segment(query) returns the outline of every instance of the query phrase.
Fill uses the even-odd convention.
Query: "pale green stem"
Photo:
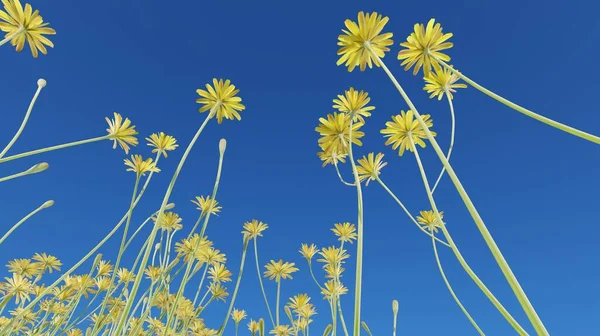
[[[277,280],[276,278],[277,285],[276,304],[276,325],[279,325],[279,321],[280,295],[281,284],[281,280],[279,277]]]
[[[342,310],[341,304],[341,300],[339,297],[337,301],[337,306],[339,313],[340,319],[345,336],[348,336],[349,334],[346,325]]]
[[[2,163],[38,154],[56,150],[75,146],[104,140],[111,138],[109,135],[104,135],[104,136],[73,142],[40,149],[11,156],[0,159],[0,163]]]
[[[436,240],[442,244],[448,247],[452,247],[449,244],[439,239],[426,230],[423,226],[421,226],[407,209],[404,205],[397,197],[382,180],[378,177],[376,178],[377,182],[379,182],[382,187],[388,192],[392,198],[396,201],[406,214],[411,220],[422,232]]]
[[[1,238],[0,239],[0,245],[8,236],[9,238],[10,234],[26,221],[40,211],[46,208],[50,207],[55,203],[52,201],[47,201],[24,217],[18,222]]]
[[[199,284],[198,289],[195,295],[193,302],[193,306],[195,306],[200,293],[207,273],[208,268],[209,268],[207,263],[204,268],[204,271]]]
[[[446,89],[445,95],[449,104],[450,111],[451,115],[451,135],[449,148],[446,155],[446,159],[449,163],[454,144],[455,136],[455,114],[453,105],[452,100],[448,91]],[[436,189],[444,174],[446,170],[445,167],[443,167],[432,189],[432,193],[435,193]]]
[[[450,293],[462,311],[476,330],[477,330],[479,334],[483,336],[485,335],[463,305],[455,293],[446,276],[442,266],[440,260],[436,245],[436,241],[432,238],[432,245],[438,268],[443,279]]]
[[[415,117],[445,168],[474,221],[481,234],[514,293],[537,333],[541,335],[548,335],[547,331],[521,286],[484,223],[482,219],[455,172],[450,163],[446,160],[443,152],[411,100],[380,58],[371,50],[371,52],[387,74],[415,115]]]
[[[597,144],[600,144],[600,137],[588,133],[569,126],[555,121],[551,119],[538,114],[512,102],[498,95],[475,82],[461,72],[455,69],[444,62],[434,57],[437,60],[443,65],[466,82],[481,92],[503,104],[529,117],[555,128]],[[534,325],[537,325],[540,330],[536,329],[539,333],[543,328],[543,332],[547,333],[547,332],[539,320]]]
[[[412,148],[415,154],[415,156],[426,191],[432,209],[436,215],[436,220],[441,223],[440,227],[446,239],[452,247],[452,249],[460,264],[487,297],[520,335],[527,335],[526,332],[502,305],[470,268],[455,244],[442,220],[428,182],[426,174],[424,169],[417,149],[412,139],[412,136],[409,136]]]
[[[0,179],[0,183],[6,181],[24,176],[35,174],[45,171],[49,166],[46,162],[42,162],[42,163],[37,164],[26,170],[22,172],[4,177]]]
[[[7,35],[4,39],[0,41],[0,46],[4,45],[5,44],[21,33],[25,32],[25,27],[23,26],[21,26],[17,31],[12,34]]]
[[[154,242],[155,237],[158,230],[161,217],[168,202],[178,177],[188,156],[197,140],[210,119],[214,116],[215,108],[212,108],[205,120],[199,128],[192,140],[188,145],[178,165],[165,194],[160,208],[157,220],[150,235],[149,243],[147,246],[139,268],[142,271],[137,273],[129,298],[121,315],[116,332],[117,334],[121,332],[133,303],[133,299],[136,295],[143,277],[143,271],[147,264]]]
[[[323,287],[320,285],[315,276],[312,269],[312,262],[309,260],[308,259],[309,271],[310,273],[312,278],[317,286],[318,286],[320,290],[323,290]]]
[[[221,328],[220,329],[219,335],[223,335],[223,333],[226,327],[234,305],[237,295],[238,290],[240,285],[244,268],[246,256],[247,248],[249,241],[244,235],[242,256],[238,275],[233,293],[231,299],[230,303],[225,319]],[[237,333],[237,326],[236,328],[236,335]]]
[[[257,242],[257,237],[253,237],[254,243],[254,251],[256,267],[258,277],[260,286],[263,296],[269,315],[271,321],[274,328],[276,326],[269,304],[264,287],[264,286],[260,270],[258,255]]]
[[[335,168],[338,176],[341,182],[346,185],[349,186],[356,186],[352,183],[346,182],[343,178],[339,170],[337,163],[334,163]]]

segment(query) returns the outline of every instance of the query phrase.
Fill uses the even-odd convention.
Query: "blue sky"
[[[360,156],[372,151],[386,153],[382,178],[414,213],[429,207],[413,155],[397,157],[378,132],[392,116],[407,108],[381,69],[350,73],[336,65],[336,40],[346,18],[355,18],[358,11],[377,11],[391,18],[386,30],[394,33],[395,46],[384,59],[422,113],[431,113],[441,146],[449,144],[450,117],[446,103],[428,99],[420,77],[404,72],[396,60],[398,45],[412,30],[413,24],[435,17],[453,37],[454,47],[449,53],[455,66],[486,87],[544,115],[595,134],[600,134],[597,100],[599,69],[596,65],[600,27],[593,4],[525,1],[481,2],[394,2],[390,1],[214,2],[182,1],[172,5],[156,1],[54,2],[39,0],[32,3],[57,32],[54,49],[35,61],[27,52],[17,54],[6,45],[0,48],[3,65],[1,142],[7,143],[18,127],[40,76],[48,80],[26,129],[11,154],[105,134],[104,118],[116,111],[133,120],[142,137],[161,131],[174,135],[184,147],[204,118],[197,110],[195,90],[216,77],[230,78],[239,89],[246,108],[240,122],[209,123],[185,166],[172,198],[188,229],[198,215],[189,199],[210,193],[216,169],[219,138],[229,140],[218,198],[224,210],[209,226],[208,235],[229,258],[228,267],[237,272],[241,249],[241,229],[243,222],[257,217],[271,226],[260,242],[261,263],[280,258],[297,263],[301,270],[293,281],[283,282],[283,298],[307,291],[319,310],[313,329],[319,335],[328,321],[328,309],[309,277],[305,262],[297,252],[301,243],[314,242],[320,246],[335,244],[330,229],[335,222],[356,221],[354,190],[339,183],[332,167],[322,168],[317,156],[317,119],[333,111],[331,99],[351,86],[368,91],[377,110],[367,122],[363,147],[356,150]],[[553,335],[587,335],[600,333],[596,319],[600,311],[597,204],[599,147],[533,121],[470,88],[456,94],[457,134],[452,164],[546,326]],[[47,172],[1,184],[6,200],[0,205],[6,230],[42,202],[54,198],[56,205],[31,219],[0,246],[2,262],[43,252],[58,256],[68,268],[101,239],[126,211],[135,177],[123,167],[124,153],[103,142],[10,162],[1,167],[3,177],[42,161],[51,163]],[[419,232],[378,184],[365,187],[365,248],[363,318],[377,336],[391,333],[391,299],[400,300],[399,335],[475,334],[448,293],[437,270],[429,239]],[[525,328],[532,329],[447,176],[435,195],[454,238],[470,265]],[[513,331],[466,275],[449,250],[440,248],[447,275],[464,304],[487,335],[510,335]],[[133,217],[136,225],[157,208],[181,153],[182,147],[165,161]],[[251,256],[236,307],[245,308],[251,318],[266,317]],[[441,166],[430,147],[421,151],[428,174],[437,175]],[[207,310],[208,325],[217,329],[227,306],[221,303]],[[119,238],[112,239],[102,251],[107,258],[115,258]],[[346,320],[352,320],[350,294],[344,300]],[[347,266],[346,282],[352,288],[353,262]],[[133,152],[150,155],[149,147],[141,145]],[[274,299],[275,283],[268,283],[269,296]],[[136,254],[124,258],[130,264]],[[349,166],[342,171],[349,178]]]

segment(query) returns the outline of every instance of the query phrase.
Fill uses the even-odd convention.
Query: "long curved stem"
[[[440,261],[439,255],[438,253],[435,239],[432,238],[432,245],[438,268],[443,279],[451,295],[462,311],[473,326],[477,330],[479,334],[483,336],[485,335],[463,305],[455,293],[446,276]]]
[[[6,181],[24,176],[40,173],[44,171],[49,167],[48,163],[44,162],[37,164],[26,170],[19,173],[18,173],[1,178],[0,179],[0,183]]]
[[[439,59],[434,57],[439,62],[445,67],[457,75],[466,82],[481,92],[516,111],[536,120],[555,128],[597,144],[600,144],[600,137],[585,132],[543,116],[512,102],[500,96],[478,84],[458,70],[455,69]]]
[[[12,227],[11,228],[1,239],[0,237],[0,244],[8,237],[9,237],[11,233],[15,230],[27,220],[33,216],[40,211],[53,205],[55,203],[52,201],[47,201],[24,217]]]
[[[422,232],[436,240],[442,244],[448,247],[452,247],[449,244],[443,241],[436,237],[421,226],[407,209],[404,205],[397,197],[382,180],[378,177],[377,176],[377,181],[399,205],[411,220]]]
[[[223,335],[223,333],[227,325],[228,320],[231,315],[241,281],[245,263],[247,248],[249,241],[246,237],[244,237],[242,257],[241,260],[239,272],[234,290],[231,299],[230,304],[226,316],[222,326],[220,329],[219,335]],[[236,325],[236,335],[237,333],[237,323]]]
[[[334,163],[335,168],[338,176],[341,182],[346,185],[349,186],[355,186],[355,184],[351,183],[345,181],[342,176],[338,167],[337,163]]]
[[[449,162],[452,152],[454,144],[455,136],[455,116],[454,107],[452,101],[448,92],[446,91],[445,95],[447,99],[449,106],[451,117],[451,132],[450,143],[449,148],[446,155],[446,160]],[[443,166],[442,169],[432,189],[432,193],[435,193],[436,189],[444,174],[446,170]]]
[[[445,168],[447,172],[482,236],[493,256],[527,316],[537,333],[543,335],[549,335],[545,327],[528,298],[505,259],[486,226],[451,165],[446,159],[444,154],[425,123],[421,116],[412,102],[385,64],[372,50],[370,46],[368,46],[371,53],[376,59],[382,67],[401,95],[414,113],[417,121],[425,133],[428,139]]]
[[[87,139],[59,145],[44,148],[23,153],[7,157],[0,159],[0,163],[2,163],[29,156],[47,152],[70,147],[109,139],[109,135],[105,135],[99,137]]]
[[[258,277],[261,290],[267,309],[270,319],[272,323],[273,327],[275,327],[275,321],[273,317],[267,297],[263,282],[263,281],[260,270],[258,254],[257,243],[257,238],[255,237],[253,238],[254,242],[254,252],[256,267]]]

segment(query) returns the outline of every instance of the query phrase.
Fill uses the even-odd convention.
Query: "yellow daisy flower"
[[[56,31],[48,26],[48,23],[43,22],[43,18],[39,14],[38,10],[33,11],[31,5],[26,3],[24,8],[19,0],[2,0],[4,7],[4,11],[0,10],[0,30],[6,33],[5,38],[12,34],[12,38],[10,41],[11,45],[16,47],[16,51],[19,52],[23,49],[25,42],[27,42],[34,58],[38,58],[38,50],[43,54],[47,54],[47,50],[45,46],[54,47],[53,43],[43,35],[55,35]]]
[[[104,276],[108,275],[112,272],[113,268],[113,266],[108,262],[102,260],[98,263],[97,270],[97,275],[95,276]]]
[[[340,162],[345,163],[346,161],[347,154],[342,152],[338,154],[339,150],[328,149],[317,153],[318,156],[323,162],[322,166],[324,167],[329,164],[336,165]]]
[[[416,217],[417,222],[422,225],[427,229],[436,233],[438,232],[438,228],[445,224],[443,221],[440,223],[437,218],[433,210],[429,210],[427,211],[420,211],[420,216]],[[443,220],[443,211],[440,211],[439,214],[441,219]]]
[[[4,293],[5,297],[14,297],[17,304],[18,304],[22,301],[24,302],[29,300],[30,295],[33,291],[31,284],[28,279],[16,273],[12,273],[12,278],[5,277],[6,283],[2,283],[2,290]]]
[[[39,263],[34,262],[30,259],[16,259],[11,261],[6,265],[10,273],[17,274],[26,278],[31,278],[35,277],[41,273],[43,269]]]
[[[182,229],[182,219],[177,213],[171,212],[166,212],[161,216],[160,217],[160,221],[158,224],[161,229],[168,231],[174,230],[178,230]],[[156,223],[157,219],[156,217],[153,217],[153,221]]]
[[[394,150],[399,149],[399,154],[401,157],[406,149],[412,152],[411,140],[423,148],[427,145],[421,140],[427,137],[424,130],[421,127],[419,123],[415,118],[412,110],[408,110],[408,112],[401,111],[400,115],[393,116],[391,122],[386,122],[386,128],[380,131],[388,139],[385,143],[385,145],[390,145],[391,143]],[[420,115],[428,128],[432,127],[433,123],[429,115]],[[436,136],[435,132],[431,131],[432,136]]]
[[[55,270],[60,271],[60,266],[62,266],[62,264],[56,257],[43,253],[41,254],[37,253],[31,258],[34,260],[38,262],[43,270],[47,271],[51,273]]]
[[[212,87],[210,84],[206,84],[206,90],[199,89],[196,91],[201,97],[196,100],[196,102],[203,105],[199,110],[201,112],[205,112],[215,108],[214,114],[216,115],[218,123],[222,123],[223,118],[231,120],[235,119],[242,120],[239,111],[245,110],[245,106],[241,104],[242,99],[235,95],[240,91],[233,86],[229,80],[218,79],[214,78]]]
[[[124,162],[127,167],[127,171],[135,172],[138,176],[142,176],[149,172],[156,172],[156,173],[160,172],[160,168],[156,167],[155,163],[152,158],[148,158],[144,160],[141,155],[132,155],[131,159],[124,159]]]
[[[109,126],[107,130],[110,140],[113,140],[113,149],[115,149],[118,143],[121,148],[128,154],[130,148],[129,145],[134,146],[138,144],[138,139],[134,136],[139,133],[135,130],[135,126],[131,125],[131,121],[127,118],[123,121],[122,116],[118,113],[114,112],[114,119],[112,120],[105,118]]]
[[[338,296],[345,295],[348,291],[348,290],[341,282],[332,280],[330,280],[326,282],[322,288],[321,292],[324,296],[324,298],[330,300],[335,297],[340,297]]]
[[[382,161],[384,154],[379,152],[375,157],[375,153],[369,153],[368,155],[358,160],[357,172],[359,176],[359,180],[362,181],[366,180],[366,184],[368,187],[369,182],[377,179],[380,174],[380,170],[388,164]]]
[[[239,322],[247,317],[247,315],[245,311],[243,310],[233,309],[233,311],[231,314],[232,318],[236,324],[239,324]]]
[[[445,68],[439,69],[435,69],[435,72],[431,72],[429,75],[424,77],[424,79],[426,82],[424,90],[431,94],[430,98],[438,97],[438,100],[441,100],[444,94],[447,94],[450,99],[454,99],[452,93],[457,91],[454,89],[463,88],[467,88],[467,85],[463,83],[456,84],[460,77],[447,68],[443,67]]]
[[[435,19],[431,18],[425,28],[423,24],[414,24],[414,32],[409,35],[406,42],[399,44],[407,49],[400,50],[398,56],[398,60],[404,60],[401,64],[407,70],[414,66],[413,73],[415,76],[422,66],[425,77],[428,76],[431,71],[432,66],[437,70],[441,67],[435,57],[446,62],[450,62],[450,57],[440,51],[452,48],[453,43],[446,41],[454,35],[450,33],[443,34],[441,25],[439,23],[435,24]]]
[[[158,280],[158,278],[162,275],[163,271],[164,270],[159,267],[155,266],[148,266],[144,272],[147,278],[153,282],[153,283]]]
[[[245,222],[243,226],[244,230],[242,233],[250,238],[256,238],[260,236],[262,237],[262,232],[266,230],[269,226],[267,224],[262,222],[255,219],[253,219],[253,220],[249,222]]]
[[[380,33],[389,20],[389,17],[384,17],[376,12],[366,14],[361,11],[358,15],[358,23],[349,19],[345,21],[346,29],[341,30],[344,33],[338,36],[338,46],[340,46],[337,55],[341,57],[337,60],[337,65],[344,64],[351,73],[356,66],[360,66],[360,70],[364,72],[367,64],[371,69],[374,62],[376,66],[381,66],[367,47],[367,45],[381,58],[385,57],[385,52],[389,51],[389,46],[393,45],[392,37],[393,33]]]
[[[346,250],[332,246],[328,247],[322,249],[319,253],[322,258],[317,260],[318,261],[327,264],[332,265],[336,265],[344,262],[349,256],[346,252]]]
[[[348,222],[344,222],[346,223],[338,223],[334,224],[334,228],[332,229],[331,229],[338,238],[339,241],[352,243],[357,238],[356,229],[355,225]]]
[[[294,333],[294,329],[292,328],[288,325],[277,325],[274,329],[269,332],[270,335],[281,336],[292,336]]]
[[[300,252],[302,256],[306,258],[309,263],[315,255],[318,251],[318,249],[316,245],[311,243],[310,247],[308,244],[302,244],[300,249],[299,252]]]
[[[287,305],[296,313],[297,313],[307,305],[308,305],[311,298],[306,294],[299,294],[290,298],[290,302]]]
[[[190,201],[196,205],[197,205],[197,209],[200,210],[202,215],[204,215],[209,212],[213,215],[215,215],[219,212],[221,211],[222,207],[218,205],[218,201],[214,200],[209,196],[203,197],[205,196],[197,196],[196,195],[195,200]]]
[[[259,332],[259,324],[257,321],[251,320],[250,321],[247,326],[248,326],[248,330],[252,333],[253,336],[257,333]]]
[[[280,281],[280,279],[292,279],[291,274],[299,270],[295,267],[295,263],[284,262],[280,260],[276,262],[272,260],[264,267],[268,270],[264,272],[265,277],[267,277],[271,280],[275,279],[276,281]]]
[[[226,298],[229,294],[224,286],[222,286],[220,282],[212,282],[209,286],[209,290],[214,299],[220,300],[224,302],[225,302]]]
[[[368,117],[371,116],[371,111],[375,109],[375,107],[366,105],[370,102],[370,98],[367,92],[363,91],[358,91],[351,87],[350,89],[345,91],[343,95],[337,95],[338,98],[333,100],[333,108],[337,109],[340,112],[349,114],[354,116],[355,121],[359,120],[364,122],[364,117]]]
[[[152,149],[152,153],[161,153],[166,159],[168,156],[166,151],[173,151],[180,145],[176,144],[176,140],[173,136],[167,135],[163,132],[158,133],[154,133],[150,135],[151,136],[145,139],[148,141],[148,146],[155,147]]]
[[[232,273],[227,269],[226,268],[224,264],[219,263],[214,265],[210,268],[208,272],[209,276],[208,278],[212,280],[214,282],[230,282],[231,280]]]
[[[324,151],[334,151],[337,153],[347,153],[346,148],[350,142],[349,133],[351,121],[349,115],[342,113],[327,114],[327,119],[323,118],[319,119],[320,124],[315,129],[322,137],[317,141]],[[365,124],[359,120],[357,122],[353,123],[352,132],[352,142],[360,147],[363,143],[359,140],[364,136],[364,132],[358,130]]]

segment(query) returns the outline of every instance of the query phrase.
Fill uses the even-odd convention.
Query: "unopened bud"
[[[54,205],[54,201],[53,200],[50,200],[46,201],[46,202],[42,204],[41,208],[46,209],[44,208],[48,208]]]
[[[49,168],[49,164],[45,162],[43,162],[33,166],[26,171],[26,173],[31,174],[39,173],[44,171]]]
[[[42,88],[43,88],[47,85],[47,81],[45,79],[41,78],[39,80],[38,78],[37,85]]]
[[[392,303],[392,308],[394,315],[397,315],[398,313],[399,308],[399,304],[397,300],[393,300]]]
[[[226,139],[221,139],[219,142],[219,147],[220,155],[222,156],[224,154],[226,147],[227,143]]]
[[[170,203],[165,206],[165,210],[169,210],[174,208],[175,207],[175,203]]]

